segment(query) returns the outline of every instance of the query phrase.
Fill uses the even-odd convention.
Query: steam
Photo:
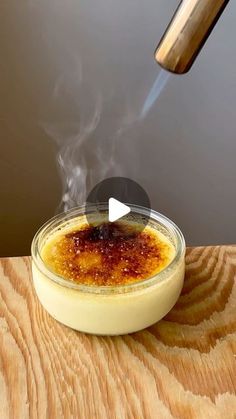
[[[150,110],[161,94],[165,87],[166,86],[171,74],[163,69],[162,69],[158,75],[146,99],[143,106],[140,116],[142,118],[146,117],[146,116]]]
[[[60,205],[65,211],[77,205],[85,202],[86,198],[86,187],[88,172],[88,166],[86,162],[85,157],[81,152],[85,143],[96,129],[99,123],[101,116],[102,107],[100,98],[98,98],[92,117],[84,127],[82,121],[79,127],[76,127],[76,133],[70,137],[65,139],[64,144],[59,150],[57,159],[62,179],[63,189],[62,203]],[[97,158],[100,159],[99,153]]]
[[[74,207],[85,203],[88,194],[96,184],[102,180],[112,176],[125,176],[124,162],[119,162],[118,153],[121,140],[126,139],[126,154],[130,147],[128,140],[129,129],[133,129],[143,120],[163,90],[169,78],[169,74],[161,70],[140,112],[131,111],[128,106],[112,125],[112,131],[108,133],[107,121],[111,107],[104,99],[104,95],[91,83],[86,83],[86,78],[83,74],[82,64],[78,60],[70,61],[70,64],[58,78],[51,95],[51,99],[47,113],[54,114],[55,121],[43,121],[41,125],[45,131],[56,143],[58,147],[57,161],[62,184],[62,198],[56,212],[66,211]],[[116,118],[111,114],[112,120]]]
[[[81,65],[76,65],[76,69],[72,72],[67,70],[67,74],[62,74],[58,79],[52,92],[50,110],[56,113],[56,122],[50,121],[43,121],[41,124],[46,133],[55,141],[58,147],[57,160],[60,175],[62,183],[62,198],[56,212],[66,211],[71,208],[85,203],[88,193],[97,183],[106,178],[112,176],[124,176],[124,167],[118,162],[117,155],[117,148],[121,139],[133,125],[137,122],[138,118],[128,109],[126,109],[123,116],[118,118],[117,125],[111,133],[105,131],[105,135],[101,134],[105,122],[103,117],[107,110],[103,100],[102,93],[96,90],[96,86],[88,85],[83,79],[82,69]],[[66,101],[72,112],[68,115],[68,109],[58,109],[59,104]]]

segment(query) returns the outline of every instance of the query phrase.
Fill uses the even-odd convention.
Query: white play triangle
[[[131,212],[131,209],[126,205],[119,201],[114,198],[109,198],[109,220],[110,222],[114,222]]]

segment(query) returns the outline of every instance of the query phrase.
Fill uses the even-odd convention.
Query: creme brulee
[[[32,242],[32,253],[33,259],[32,266],[35,289],[41,303],[53,317],[64,324],[80,331],[103,335],[113,335],[129,333],[148,327],[164,316],[173,306],[177,300],[182,288],[185,268],[184,258],[185,250],[184,238],[178,228],[170,221],[159,214],[152,211],[150,222],[146,227],[137,222],[139,209],[135,209],[137,213],[137,220],[130,218],[113,223],[106,222],[102,219],[92,225],[88,225],[82,212],[83,208],[78,208],[70,211],[64,215],[57,216],[40,229]],[[145,210],[140,207],[140,213]]]

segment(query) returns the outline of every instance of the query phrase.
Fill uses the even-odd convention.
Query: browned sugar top
[[[130,224],[126,224],[119,222],[114,223],[104,223],[97,226],[92,226],[84,225],[68,233],[62,234],[47,242],[42,251],[42,257],[46,265],[53,271],[64,278],[75,282],[81,284],[101,286],[112,285],[122,285],[135,282],[146,279],[165,268],[173,258],[174,248],[170,242],[153,229],[149,228],[141,231]]]

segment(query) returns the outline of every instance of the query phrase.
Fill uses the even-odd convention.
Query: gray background
[[[32,236],[38,227],[50,217],[54,215],[62,196],[61,178],[55,161],[58,150],[68,138],[80,112],[88,113],[98,94],[102,96],[103,108],[99,126],[92,135],[94,143],[87,141],[81,151],[89,168],[91,185],[102,178],[104,172],[99,170],[99,164],[108,165],[108,156],[96,161],[99,144],[112,144],[114,135],[127,117],[128,127],[119,134],[113,158],[115,165],[108,173],[129,176],[140,183],[149,193],[153,208],[165,214],[175,221],[183,231],[189,245],[235,243],[236,200],[235,195],[236,163],[236,46],[236,4],[232,1],[227,8],[191,72],[185,76],[172,76],[158,101],[143,122],[129,123],[137,117],[147,94],[158,73],[159,69],[153,58],[154,49],[176,7],[176,1],[172,0],[95,0],[26,0],[2,0],[0,6],[0,134],[1,143],[0,174],[1,201],[0,214],[1,229],[0,256],[29,254]]]

